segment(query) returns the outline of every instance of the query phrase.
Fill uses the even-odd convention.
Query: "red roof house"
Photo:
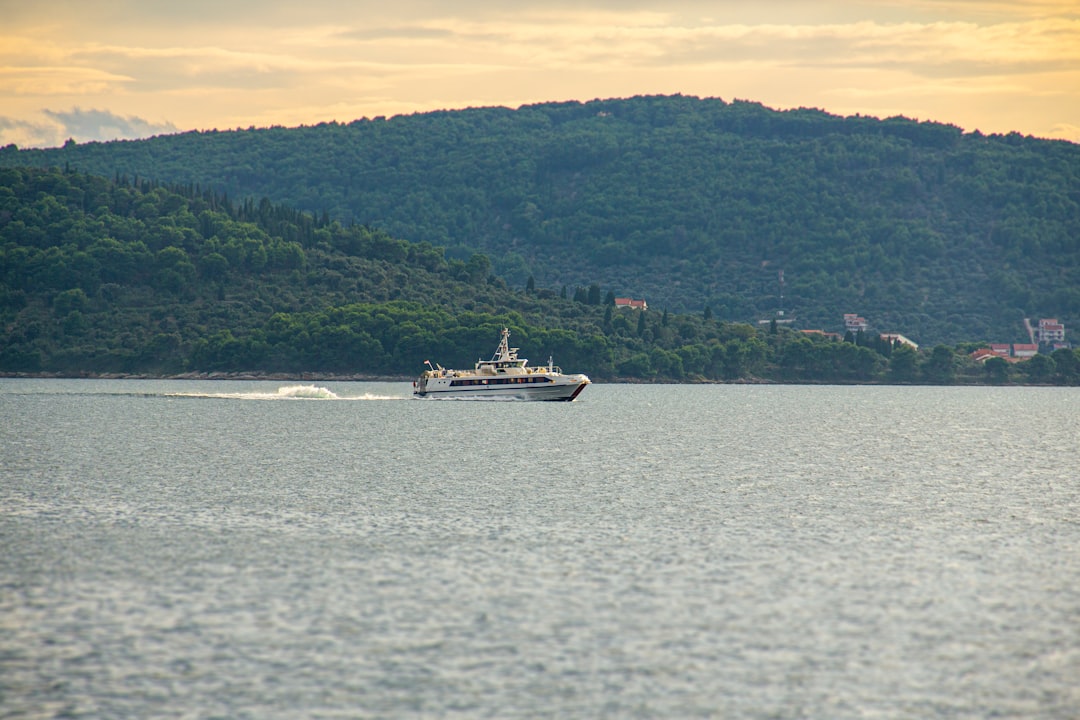
[[[629,298],[615,298],[615,307],[629,307],[633,309],[647,310],[647,304],[645,300],[637,300]]]

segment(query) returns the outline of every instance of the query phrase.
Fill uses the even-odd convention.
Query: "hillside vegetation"
[[[587,372],[596,379],[689,380],[761,380],[835,382],[1080,382],[1080,354],[1064,349],[1015,369],[1003,361],[979,366],[967,360],[962,348],[937,347],[921,354],[868,337],[840,343],[774,326],[763,330],[747,324],[720,321],[708,311],[693,315],[614,308],[613,290],[603,286],[513,289],[492,273],[489,257],[476,253],[466,260],[448,259],[441,247],[396,239],[382,230],[330,221],[266,200],[234,203],[212,192],[145,181],[111,180],[74,171],[0,168],[0,373],[163,374],[229,372],[326,373],[346,375],[413,375],[427,358],[451,367],[467,366],[494,347],[501,326],[510,326],[516,344],[539,363],[551,354],[568,370]]]
[[[839,117],[815,110],[773,111],[755,103],[673,96],[462,110],[307,127],[185,133],[139,141],[82,144],[49,150],[0,149],[0,164],[70,167],[112,178],[149,178],[242,200],[261,197],[314,214],[325,227],[332,221],[380,228],[393,237],[445,248],[447,257],[465,262],[478,252],[490,258],[494,272],[519,289],[532,277],[540,287],[601,285],[619,294],[646,298],[652,308],[752,322],[784,310],[800,327],[836,330],[844,312],[858,312],[877,330],[901,332],[925,345],[973,340],[1024,341],[1023,316],[1080,317],[1080,146],[1013,135],[988,137],[946,125],[897,118]],[[786,278],[781,306],[778,271]]]

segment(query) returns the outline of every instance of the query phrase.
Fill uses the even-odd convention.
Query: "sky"
[[[193,130],[305,125],[450,109],[665,94],[757,101],[776,110],[810,106],[838,115],[897,116],[955,124],[966,131],[1021,134],[1080,142],[1080,0],[664,0],[497,1],[493,0],[292,0],[0,0],[0,146],[51,147],[65,142],[134,138]]]

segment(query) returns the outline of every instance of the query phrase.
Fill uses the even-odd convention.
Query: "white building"
[[[856,334],[861,331],[865,333],[868,328],[868,323],[866,319],[854,313],[844,314],[844,319],[845,331],[854,334]]]
[[[1039,324],[1037,332],[1038,343],[1052,343],[1065,341],[1065,329],[1063,324],[1052,318],[1044,318],[1039,320]]]

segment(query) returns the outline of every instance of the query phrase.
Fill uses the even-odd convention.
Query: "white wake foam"
[[[220,399],[253,400],[403,400],[408,398],[403,396],[381,395],[368,393],[358,396],[340,396],[327,388],[314,385],[290,385],[281,387],[273,392],[211,393],[207,392],[186,392],[166,393],[170,397],[209,398]]]
[[[297,385],[278,388],[277,393],[277,398],[322,399],[340,399],[338,395],[324,387],[312,385]]]

